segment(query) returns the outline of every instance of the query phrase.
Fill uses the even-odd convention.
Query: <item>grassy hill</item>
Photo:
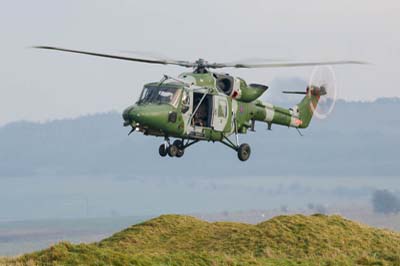
[[[226,222],[209,223],[189,216],[165,215],[140,224],[134,225],[99,242],[90,244],[72,244],[63,242],[44,250],[12,259],[3,259],[2,264],[7,265],[140,265],[400,265],[400,234],[384,230],[373,228],[350,221],[338,216],[315,215],[311,216],[296,215],[292,216],[280,216],[256,225]]]

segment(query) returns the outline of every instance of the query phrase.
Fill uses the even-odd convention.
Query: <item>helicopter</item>
[[[251,153],[250,144],[239,142],[239,134],[245,134],[249,131],[255,131],[255,122],[262,122],[267,124],[270,131],[272,124],[300,129],[304,129],[308,127],[319,103],[320,98],[332,92],[330,83],[309,84],[304,91],[284,91],[284,93],[305,95],[297,105],[289,109],[262,102],[259,98],[269,87],[265,85],[255,83],[247,84],[244,79],[227,74],[214,71],[223,68],[240,68],[244,69],[313,66],[325,66],[349,64],[365,64],[365,62],[348,60],[340,61],[299,62],[235,63],[210,63],[203,59],[199,59],[193,62],[189,61],[166,59],[154,59],[123,56],[46,46],[35,46],[34,48],[60,51],[114,59],[153,64],[174,65],[192,69],[192,71],[183,73],[176,77],[165,75],[158,81],[145,84],[137,102],[125,109],[122,114],[123,126],[132,128],[128,135],[134,132],[139,132],[150,136],[163,137],[164,141],[159,147],[159,155],[179,158],[183,156],[187,148],[201,141],[217,142],[221,143],[235,151],[240,161],[247,161]]]

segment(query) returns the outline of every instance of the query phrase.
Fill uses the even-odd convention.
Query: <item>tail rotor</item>
[[[314,95],[320,96],[319,100],[318,105],[314,106],[313,104],[310,104],[310,108],[311,108],[315,116],[320,119],[325,119],[331,114],[334,109],[337,97],[337,87],[335,74],[333,68],[330,66],[318,66],[313,69],[311,74],[309,82],[308,89]]]

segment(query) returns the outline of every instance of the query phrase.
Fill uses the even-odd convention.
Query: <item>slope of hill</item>
[[[25,255],[15,259],[3,259],[3,264],[12,265],[400,265],[400,234],[384,230],[371,228],[342,218],[338,216],[328,216],[316,214],[311,216],[296,215],[292,216],[280,216],[255,225],[225,222],[208,223],[189,216],[165,215],[130,227],[98,243],[74,245],[66,242],[60,243],[45,250]]]

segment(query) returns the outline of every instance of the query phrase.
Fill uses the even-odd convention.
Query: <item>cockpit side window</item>
[[[139,104],[151,103],[158,104],[170,104],[174,106],[175,107],[177,107],[179,103],[179,99],[182,89],[174,87],[152,86],[147,86],[143,89],[139,102]]]
[[[148,89],[145,87],[144,87],[140,95],[140,97],[138,101],[138,103],[141,103],[142,101],[142,99],[146,98],[146,94],[148,93]]]

